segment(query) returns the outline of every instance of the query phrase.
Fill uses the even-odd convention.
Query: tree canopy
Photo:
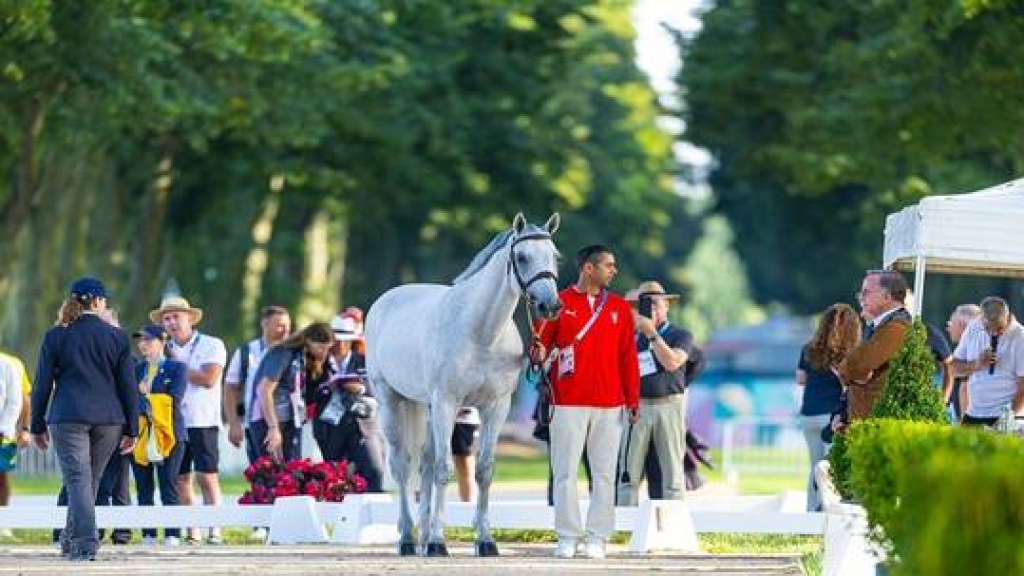
[[[675,192],[671,138],[655,126],[661,110],[634,58],[631,2],[620,0],[435,1],[387,0],[225,0],[197,3],[132,0],[80,2],[0,0],[0,218],[6,239],[0,246],[1,344],[30,357],[71,278],[87,272],[107,279],[126,325],[141,321],[166,287],[176,283],[186,297],[207,311],[204,328],[233,342],[252,333],[258,304],[286,304],[306,319],[332,313],[343,303],[367,306],[382,290],[406,280],[450,281],[471,255],[520,210],[539,220],[555,209],[564,215],[558,242],[565,254],[590,241],[613,245],[624,265],[622,285],[664,274],[682,262],[701,229]],[[576,276],[568,257],[565,277]]]
[[[1017,63],[1024,54],[1024,5],[1018,2],[963,0],[909,3],[887,0],[853,3],[734,0],[717,2],[703,14],[701,31],[692,37],[677,36],[686,62],[677,81],[683,96],[687,139],[709,150],[716,159],[710,177],[717,201],[715,209],[729,218],[757,300],[785,303],[798,312],[817,311],[837,300],[848,301],[864,270],[880,266],[884,215],[929,194],[965,192],[1013,179],[1024,171],[1024,132],[1015,128],[1024,113],[1024,70]],[[970,290],[949,290],[958,295],[999,288],[997,283],[970,283]]]

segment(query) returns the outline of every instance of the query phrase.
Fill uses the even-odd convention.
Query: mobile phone
[[[639,315],[643,316],[649,319],[652,319],[653,298],[649,296],[640,296],[638,303],[638,311]]]

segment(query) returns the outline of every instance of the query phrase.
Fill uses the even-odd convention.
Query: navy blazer
[[[41,348],[31,398],[32,419],[31,431],[37,434],[45,432],[48,424],[71,423],[98,425],[122,425],[126,436],[138,437],[139,401],[127,335],[120,329],[110,325],[94,314],[85,314],[66,327],[58,326],[46,331]]]
[[[187,432],[182,411],[182,404],[187,386],[186,371],[186,365],[182,362],[166,358],[161,363],[152,383],[150,393],[161,393],[170,395],[173,400],[173,411],[175,439],[179,442],[187,440]],[[148,360],[142,359],[137,362],[135,368],[135,380],[140,383],[144,381],[148,367]],[[151,410],[147,399],[140,394],[139,408],[142,413],[147,413]]]

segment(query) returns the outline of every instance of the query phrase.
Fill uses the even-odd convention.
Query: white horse
[[[493,472],[495,447],[500,429],[507,416],[523,353],[523,344],[512,317],[522,295],[538,316],[553,319],[561,309],[557,286],[558,253],[551,239],[559,224],[559,215],[553,215],[542,228],[528,223],[520,212],[515,218],[512,228],[496,236],[474,259],[452,286],[421,284],[404,285],[387,291],[371,306],[366,319],[367,377],[380,403],[381,419],[390,449],[390,465],[399,489],[399,555],[416,555],[410,504],[410,474],[416,462],[420,461],[420,505],[419,536],[420,552],[427,556],[447,556],[443,530],[445,490],[452,474],[450,444],[458,408],[472,405],[480,410],[481,424],[479,456],[475,474],[479,490],[475,519],[477,556],[496,556],[499,552],[489,531],[488,498]]]

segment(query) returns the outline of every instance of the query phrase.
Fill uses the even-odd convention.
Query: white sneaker
[[[151,547],[156,545],[156,537],[152,536],[144,536],[141,542],[143,546]]]
[[[577,541],[573,539],[560,539],[554,554],[555,557],[562,558],[572,558],[575,556],[577,547]]]
[[[220,528],[211,528],[207,539],[207,543],[213,545],[219,545],[223,543],[221,532]]]
[[[173,536],[169,536],[165,538],[164,545],[168,547],[177,547],[181,545],[181,541],[179,537]]]
[[[267,528],[263,527],[256,527],[252,531],[249,539],[261,542],[265,542],[268,536],[268,532]]]
[[[605,542],[598,540],[588,540],[585,545],[584,550],[584,556],[593,559],[602,559],[606,557]]]

